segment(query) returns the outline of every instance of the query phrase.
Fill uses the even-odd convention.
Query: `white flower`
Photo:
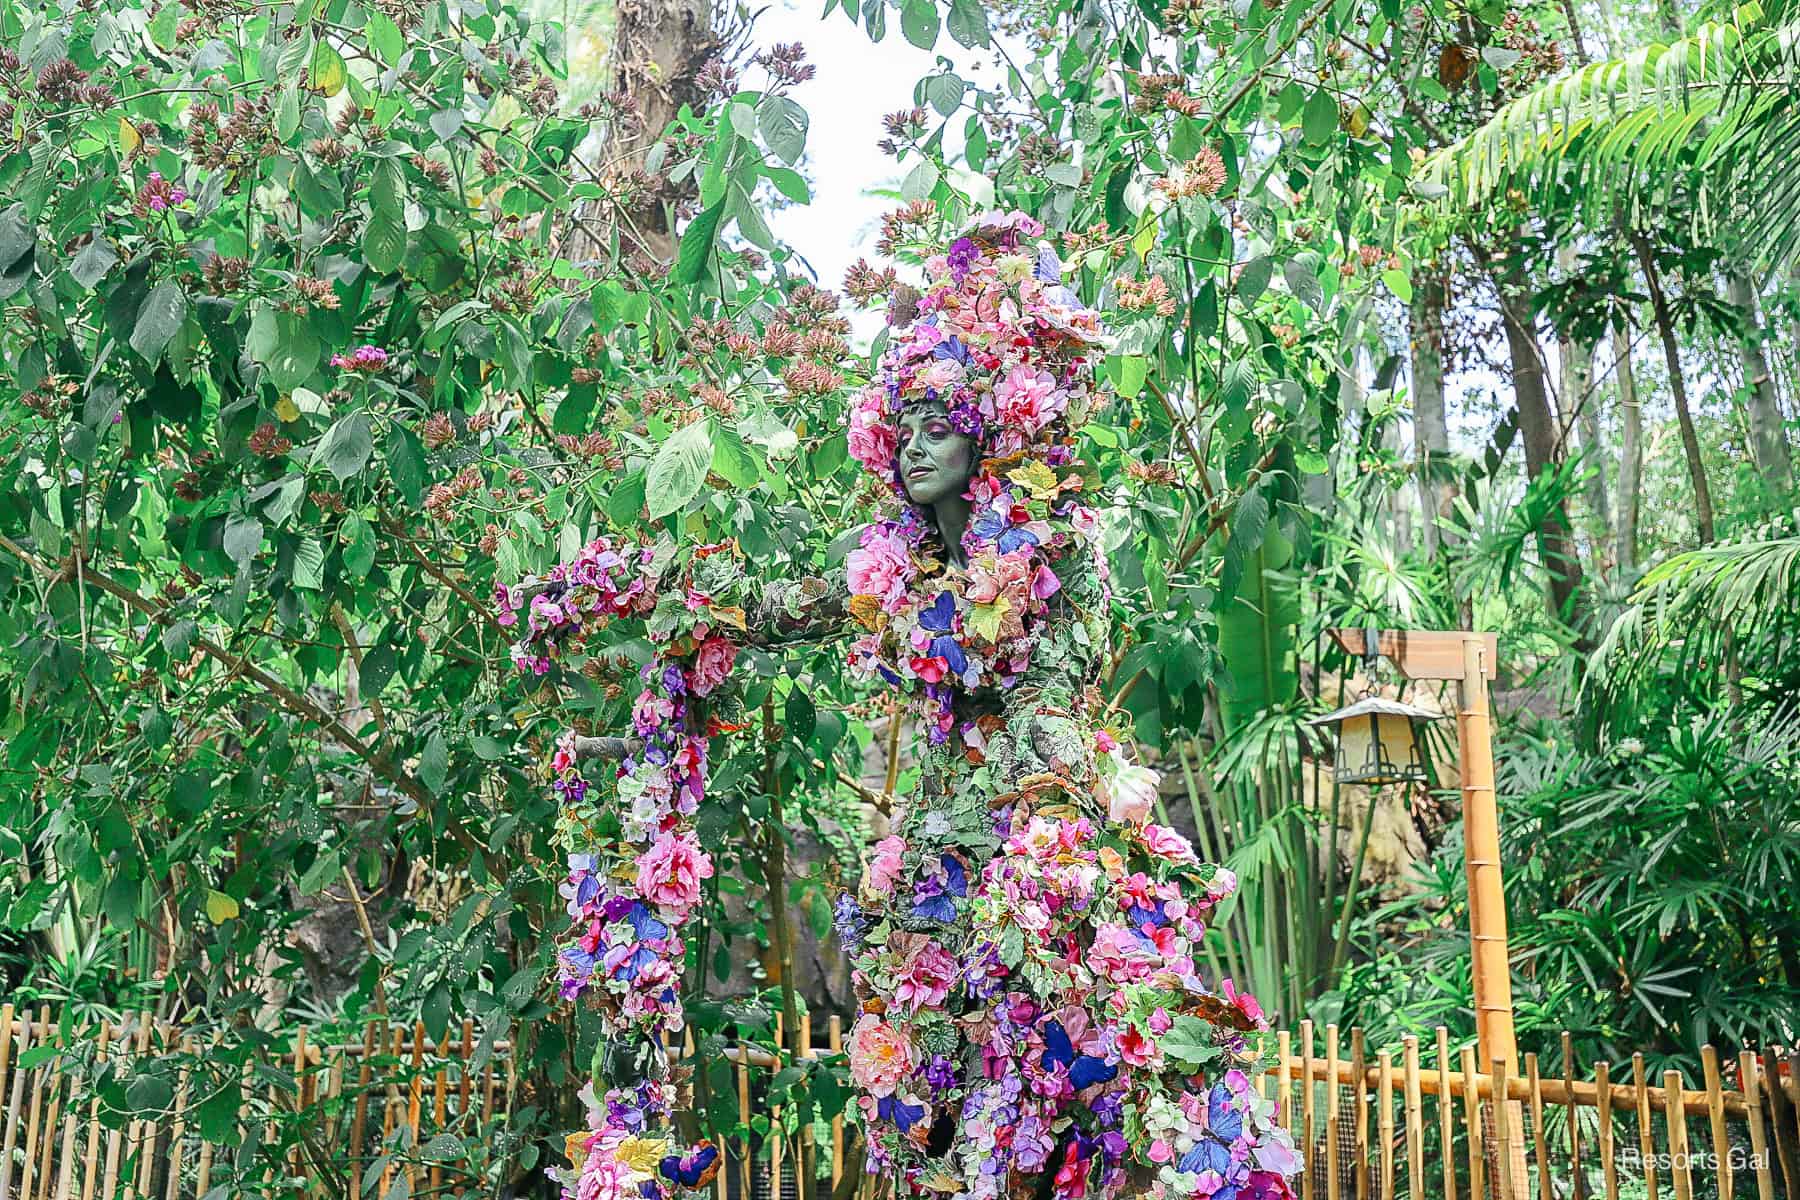
[[[1153,807],[1159,792],[1160,775],[1150,768],[1121,762],[1106,786],[1109,818],[1115,822],[1138,825],[1146,820]]]

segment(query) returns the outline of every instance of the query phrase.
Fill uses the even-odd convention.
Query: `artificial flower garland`
[[[742,573],[728,546],[702,546],[682,555],[667,543],[645,548],[598,537],[541,582],[496,590],[499,621],[522,629],[512,655],[519,670],[541,676],[559,659],[581,653],[591,635],[619,618],[643,619],[655,653],[640,671],[642,687],[632,706],[633,744],[616,769],[613,803],[597,805],[581,769],[573,730],[561,735],[549,763],[552,785],[562,803],[559,834],[568,847],[569,876],[560,888],[571,922],[559,959],[559,991],[564,1000],[596,1003],[603,1013],[603,1046],[651,1042],[660,1048],[684,1030],[680,984],[685,952],[681,932],[714,868],[691,823],[705,792],[707,737],[717,726],[702,719],[693,702],[715,696],[729,675],[737,647],[724,630],[745,628]],[[664,1133],[676,1096],[668,1080],[652,1077],[599,1094],[584,1088],[590,1128],[569,1137],[566,1152],[577,1169],[563,1180],[567,1200],[659,1200],[708,1185],[719,1168],[719,1150],[708,1141],[682,1150]]]

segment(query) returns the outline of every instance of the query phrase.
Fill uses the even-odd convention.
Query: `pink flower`
[[[885,895],[892,892],[901,870],[903,853],[906,845],[903,839],[897,836],[889,836],[876,844],[873,856],[865,869],[864,877],[865,889],[874,894]]]
[[[388,364],[389,356],[386,351],[371,345],[366,344],[357,348],[349,355],[340,354],[334,355],[330,361],[333,367],[367,373],[381,370]]]
[[[897,448],[897,439],[894,427],[884,415],[882,391],[878,388],[866,391],[850,410],[847,436],[848,452],[874,474],[885,477],[894,461]]]
[[[1115,822],[1134,825],[1146,820],[1157,798],[1160,777],[1157,772],[1139,765],[1121,764],[1111,779],[1105,782],[1109,818]]]
[[[1110,733],[1103,729],[1095,734],[1095,748],[1100,753],[1108,753],[1117,748],[1118,742]]]
[[[891,1096],[895,1088],[911,1071],[913,1065],[910,1047],[903,1033],[874,1014],[864,1014],[852,1030],[848,1054],[851,1072],[855,1083],[874,1097]]]
[[[1021,364],[1014,367],[994,389],[995,414],[1004,424],[1017,428],[1028,436],[1034,436],[1065,410],[1068,396],[1059,389],[1052,374]]]
[[[936,940],[924,935],[895,935],[890,936],[889,947],[904,952],[907,948],[906,942],[912,942],[911,952],[897,973],[896,1002],[908,1005],[915,1014],[920,1008],[941,1006],[958,974],[958,961]]]
[[[715,635],[707,638],[701,645],[690,675],[690,685],[697,695],[706,696],[715,690],[728,676],[735,659],[737,647],[724,637]]]
[[[688,830],[678,834],[664,832],[638,859],[637,888],[645,899],[656,906],[668,920],[683,922],[701,895],[701,881],[713,875],[711,858],[699,846],[694,831]]]
[[[1088,966],[1096,973],[1116,983],[1122,984],[1134,982],[1147,976],[1155,967],[1146,948],[1133,932],[1122,925],[1109,923],[1099,926],[1086,960]]]
[[[846,564],[849,589],[855,594],[875,596],[887,613],[897,612],[906,599],[907,586],[916,574],[906,542],[896,531],[877,525],[864,530],[859,547],[848,554]]]
[[[1196,863],[1197,858],[1191,844],[1184,836],[1169,827],[1148,823],[1141,829],[1140,838],[1151,853],[1177,865]]]
[[[1154,1038],[1147,1035],[1133,1024],[1121,1032],[1118,1038],[1118,1047],[1121,1059],[1126,1063],[1133,1066],[1149,1066],[1155,1064],[1161,1056]]]
[[[1249,1020],[1259,1028],[1267,1028],[1267,1021],[1258,1001],[1248,993],[1237,993],[1232,979],[1228,978],[1221,981],[1221,996],[1235,1007]]]

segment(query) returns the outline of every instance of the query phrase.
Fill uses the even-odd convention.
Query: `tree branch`
[[[395,763],[383,749],[364,741],[335,716],[260,667],[236,657],[209,638],[196,634],[190,644],[234,672],[250,679],[291,713],[316,725],[369,766],[372,771],[424,807],[432,807],[436,801],[424,784]],[[83,564],[79,567],[84,582],[101,590],[158,625],[167,626],[175,619],[166,607],[149,600],[109,576]],[[2,534],[0,546],[52,584],[74,577],[77,559],[73,554],[69,563],[61,567],[50,565]],[[459,823],[451,822],[448,828],[451,836],[473,854],[486,851]],[[489,861],[489,868],[503,881],[506,871],[505,863]]]

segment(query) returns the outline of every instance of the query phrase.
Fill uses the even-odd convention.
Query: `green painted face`
[[[909,407],[900,417],[898,425],[898,454],[901,477],[907,496],[916,506],[929,507],[961,497],[975,468],[975,439],[954,429],[941,405]]]

